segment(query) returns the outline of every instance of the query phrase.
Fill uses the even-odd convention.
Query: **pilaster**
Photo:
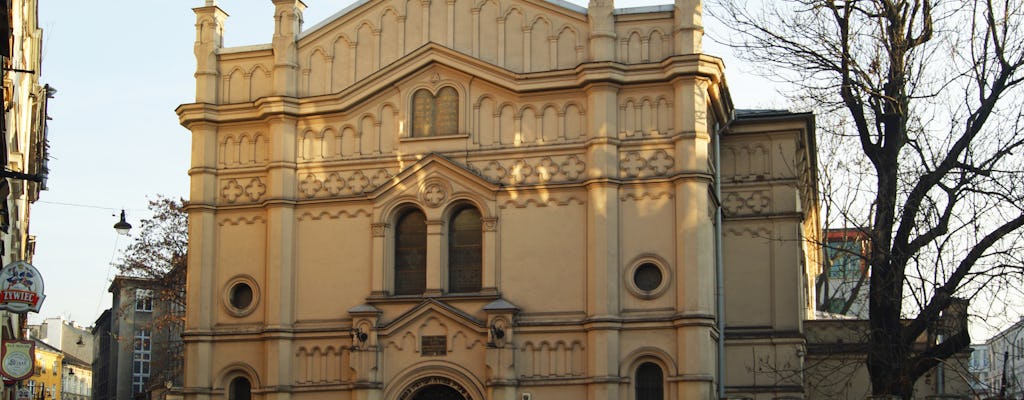
[[[383,398],[381,368],[381,354],[382,350],[378,340],[378,333],[376,328],[379,324],[382,311],[372,306],[364,304],[347,310],[352,319],[351,338],[351,364],[355,374],[353,378],[354,384],[352,399],[361,400],[378,400]]]
[[[673,36],[674,44],[674,50],[676,54],[696,54],[702,52],[702,39],[703,35],[702,14],[702,0],[675,0]]]
[[[426,263],[426,284],[424,296],[438,296],[443,293],[442,288],[441,269],[443,263],[441,251],[428,251]],[[440,249],[443,241],[445,223],[440,220],[426,220],[427,236],[427,249]]]
[[[272,0],[275,7],[275,29],[272,44],[274,56],[274,94],[281,96],[297,96],[299,64],[297,50],[297,44],[298,36],[301,31],[302,19],[302,13],[306,6],[301,0]]]
[[[613,13],[614,9],[614,5],[612,0],[590,0],[587,14],[590,31],[589,41],[591,61],[611,61],[615,59],[615,50],[616,38],[614,17]]]
[[[295,148],[297,125],[295,118],[285,115],[278,115],[267,118],[270,146],[267,185],[267,202],[265,209],[267,225],[266,248],[266,284],[268,294],[266,302],[266,326],[268,330],[288,331],[294,326],[295,276],[295,217],[294,200],[297,192]],[[291,339],[286,334],[270,338],[264,342],[266,354],[266,387],[287,388],[291,383],[292,364],[294,359]],[[291,397],[290,391],[283,390],[266,394],[266,398],[285,400]]]
[[[205,6],[192,9],[196,15],[196,37],[194,47],[194,51],[196,59],[196,103],[217,103],[217,97],[219,74],[219,67],[217,57],[217,50],[223,47],[223,33],[224,23],[228,15],[216,5],[214,1],[207,1]]]
[[[487,314],[488,339],[486,353],[486,362],[488,367],[486,383],[489,399],[500,400],[514,400],[516,395],[517,382],[515,361],[514,320],[520,308],[502,299],[487,304],[483,309]]]

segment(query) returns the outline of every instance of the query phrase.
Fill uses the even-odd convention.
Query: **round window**
[[[237,282],[230,288],[229,301],[232,306],[237,309],[245,309],[251,305],[253,300],[253,288],[244,282]]]
[[[634,283],[638,289],[649,292],[655,290],[661,285],[663,277],[661,269],[653,263],[644,263],[639,266],[636,269],[633,277]]]

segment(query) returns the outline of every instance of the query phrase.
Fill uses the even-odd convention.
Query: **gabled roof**
[[[327,26],[333,22],[341,18],[359,8],[378,0],[358,0],[334,14],[306,29],[299,34],[299,40]],[[587,8],[562,0],[539,0],[546,3],[551,4],[575,13],[587,15]]]

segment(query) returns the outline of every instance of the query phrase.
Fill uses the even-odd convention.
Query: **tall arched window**
[[[658,365],[650,362],[645,362],[638,367],[636,371],[635,384],[635,400],[663,400],[664,396],[663,379],[664,378],[662,370]]]
[[[395,231],[394,273],[394,294],[398,295],[421,294],[425,291],[426,279],[426,221],[424,213],[416,209],[410,209],[403,212],[397,220]]]
[[[477,292],[481,289],[482,249],[482,222],[480,213],[475,207],[465,206],[453,212],[449,225],[448,236],[448,292],[453,293]]]
[[[436,96],[426,89],[417,90],[413,95],[412,108],[413,112],[412,121],[412,137],[421,137],[453,135],[458,134],[458,93],[453,87],[444,87],[438,91]]]
[[[248,379],[241,377],[232,378],[229,388],[229,393],[228,400],[251,400],[251,385]]]

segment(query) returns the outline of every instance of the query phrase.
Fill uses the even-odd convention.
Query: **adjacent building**
[[[48,149],[47,132],[47,102],[56,91],[40,82],[42,45],[42,31],[38,24],[38,0],[11,0],[0,2],[0,75],[0,104],[4,107],[0,111],[0,267],[15,261],[31,262],[35,249],[35,239],[30,232],[30,208],[46,185]],[[27,322],[24,315],[0,310],[0,336],[3,340],[16,339],[28,339],[21,333]],[[16,385],[0,382],[0,393],[5,398],[13,397]]]
[[[989,345],[985,344],[973,344],[971,354],[969,360],[970,386],[975,398],[980,399],[988,398],[994,394],[992,383],[992,354]]]
[[[62,383],[61,400],[88,400],[92,398],[92,366],[90,362],[85,361],[65,352],[62,364]]]
[[[304,31],[301,0],[274,0],[275,14],[266,16],[268,45],[223,48],[225,13],[211,0],[196,13],[196,99],[176,110],[193,137],[184,386],[176,392],[185,398],[520,399],[705,399],[724,396],[761,399],[803,397],[806,344],[804,321],[814,315],[814,279],[820,271],[819,230],[813,115],[778,111],[735,111],[720,59],[702,52],[701,1],[681,0],[662,6],[616,9],[610,0],[594,0],[585,8],[555,0],[360,1]]]
[[[859,229],[825,229],[825,242],[822,246],[823,256],[823,271],[818,277],[816,283],[819,316],[827,318],[843,318],[866,319],[868,315],[868,295],[870,279],[867,261],[869,241],[866,233]]]
[[[96,322],[94,332],[96,342],[95,351],[92,397],[97,400],[132,399],[139,395],[144,396],[150,373],[152,357],[152,344],[153,296],[154,284],[151,280],[121,276],[116,276],[108,289],[112,294],[112,308],[104,312]]]
[[[81,327],[61,317],[52,317],[44,320],[39,325],[29,325],[30,335],[50,345],[59,350],[80,360],[91,360],[93,356],[93,340],[91,329]]]
[[[64,355],[60,350],[35,338],[35,373],[32,377],[25,381],[21,382],[21,388],[27,388],[32,399],[58,399],[63,390],[62,386],[63,382],[61,373]]]
[[[1005,398],[1012,399],[1024,397],[1024,318],[988,339],[985,343],[990,351],[990,376],[989,386],[994,394],[1005,394]]]
[[[153,390],[166,390],[167,383],[180,385],[182,372],[181,318],[184,310],[182,306],[165,295],[168,290],[178,291],[182,288],[168,289],[167,282],[181,282],[183,275],[172,273],[168,275],[168,280],[122,276],[116,276],[112,282],[109,289],[113,296],[111,309],[104,311],[97,320],[92,333],[95,337],[92,378],[92,398],[109,400],[120,399],[149,398]]]

